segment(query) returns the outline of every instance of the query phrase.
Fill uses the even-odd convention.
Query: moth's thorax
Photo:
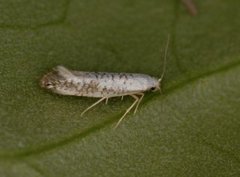
[[[143,92],[154,89],[155,90],[159,90],[159,81],[155,78],[148,75],[142,74],[120,73],[91,72],[70,71],[65,68],[60,67],[49,73],[42,78],[41,82],[41,86],[50,90],[57,93],[65,95],[71,95],[93,97],[112,97],[116,96],[129,95],[129,94]]]

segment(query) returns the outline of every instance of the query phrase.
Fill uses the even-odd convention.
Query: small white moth
[[[76,71],[70,70],[62,66],[57,66],[50,72],[43,76],[40,82],[40,86],[58,94],[65,95],[83,96],[88,97],[93,97],[100,98],[99,100],[84,110],[81,114],[82,115],[89,110],[101,102],[106,100],[106,104],[109,98],[121,96],[122,98],[127,95],[132,96],[135,100],[131,106],[130,106],[119,120],[115,127],[116,128],[124,118],[131,110],[135,106],[134,114],[135,114],[141,101],[143,100],[144,92],[149,91],[160,91],[161,82],[163,78],[165,71],[166,60],[168,47],[169,43],[169,37],[168,39],[165,51],[163,72],[160,78],[158,79],[145,74],[129,73],[119,73],[97,72],[92,72]]]

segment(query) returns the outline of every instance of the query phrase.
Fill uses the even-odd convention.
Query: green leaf
[[[240,128],[240,108],[240,68],[239,1],[233,0],[226,1],[222,0],[202,1],[196,3],[199,12],[197,16],[190,16],[181,1],[157,0],[107,0],[77,1],[64,0],[24,1],[10,0],[1,2],[0,11],[1,16],[0,23],[0,95],[0,176],[12,177],[17,176],[31,177],[36,176],[52,177],[79,176],[188,176],[239,176],[240,172]],[[39,87],[39,79],[53,67],[60,64],[76,70],[119,72],[133,72],[144,73],[158,77],[161,75],[163,63],[163,51],[169,33],[171,37],[171,41],[166,74],[162,84],[163,94],[155,93],[147,93],[136,115],[129,114],[116,130],[112,128],[133,100],[127,97],[122,101],[118,98],[112,98],[107,106],[103,103],[86,113],[84,117],[79,117],[82,111],[97,99],[65,96],[50,93]]]

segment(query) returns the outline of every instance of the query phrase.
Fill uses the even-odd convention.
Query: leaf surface
[[[44,176],[48,177],[77,176],[239,176],[240,172],[240,129],[240,108],[240,56],[239,49],[240,43],[239,2],[234,0],[225,1],[217,0],[196,2],[199,14],[193,17],[189,15],[180,1],[156,0],[149,1],[139,0],[105,0],[99,1],[55,0],[34,2],[28,0],[20,1],[2,1],[0,8],[0,78],[1,82],[0,93],[0,176]],[[120,98],[112,98],[106,106],[104,102],[80,118],[81,111],[96,101],[95,99],[56,95],[39,88],[39,79],[53,67],[60,64],[76,70],[118,72],[132,72],[143,73],[158,77],[161,75],[163,63],[163,53],[168,33],[171,38],[166,74],[162,84],[163,94],[151,93],[146,94],[137,114],[129,114],[116,130],[112,128],[133,100],[126,96],[122,102]]]

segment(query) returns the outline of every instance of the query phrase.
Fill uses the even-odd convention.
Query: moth
[[[169,42],[169,36],[168,39],[165,50],[164,59],[164,65],[162,74],[160,78],[156,78],[146,74],[134,73],[125,73],[93,72],[79,71],[71,70],[63,66],[58,66],[54,67],[51,71],[43,76],[40,81],[40,86],[53,92],[59,94],[64,95],[68,95],[88,97],[101,98],[90,106],[84,110],[81,114],[81,116],[89,110],[101,102],[105,100],[107,104],[109,98],[116,97],[131,96],[134,100],[130,107],[124,113],[117,123],[115,127],[117,127],[124,118],[135,106],[134,113],[136,113],[139,105],[143,98],[146,91],[161,91],[161,82],[164,76],[165,70],[167,53]]]

